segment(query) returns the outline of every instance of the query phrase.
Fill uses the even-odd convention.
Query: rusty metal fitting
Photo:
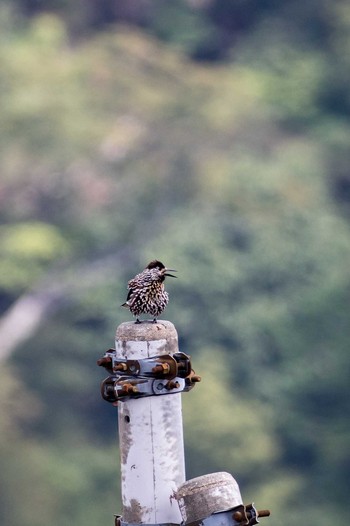
[[[259,523],[258,517],[266,517],[270,516],[270,511],[266,509],[258,511],[255,507],[254,504],[247,504],[245,508],[246,515],[248,519],[248,522],[249,526],[253,526]]]
[[[113,371],[126,371],[127,369],[128,368],[126,363],[122,362],[117,364],[113,367]]]
[[[132,383],[127,383],[122,386],[122,391],[126,392],[127,393],[137,393],[138,391],[137,387],[131,384]]]
[[[240,523],[240,526],[245,526],[249,525],[249,520],[248,515],[246,511],[246,507],[243,505],[239,505],[235,510],[232,515],[232,517],[236,522]]]
[[[117,399],[117,397],[114,389],[114,385],[115,381],[113,377],[109,377],[102,381],[101,386],[101,395],[103,399],[111,403],[114,403]]]
[[[170,365],[167,363],[161,363],[163,364],[158,364],[154,367],[152,368],[152,372],[156,373],[167,374],[169,373],[170,369]]]
[[[112,362],[112,357],[110,356],[105,356],[97,360],[97,365],[100,366],[105,366],[103,367],[109,366]]]
[[[271,514],[270,510],[266,509],[262,510],[259,510],[257,511],[258,517],[269,517]]]
[[[139,398],[147,396],[154,396],[170,394],[177,392],[188,392],[194,387],[196,383],[201,381],[201,377],[195,374],[195,371],[191,367],[190,357],[182,353],[176,353],[173,355],[167,355],[155,356],[137,360],[129,359],[121,359],[116,357],[116,350],[110,348],[106,353],[98,362],[98,364],[104,366],[111,375],[101,383],[101,393],[103,398],[110,403],[115,404],[119,401],[123,401],[133,398]]]
[[[201,377],[198,375],[196,375],[194,370],[192,369],[190,374],[188,375],[187,380],[191,383],[197,383],[201,381]]]
[[[178,389],[180,386],[180,382],[171,380],[167,382],[166,386],[165,386],[167,390],[176,389]]]

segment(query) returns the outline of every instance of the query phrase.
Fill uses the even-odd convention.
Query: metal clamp
[[[141,526],[141,524],[137,523],[129,523],[125,522],[122,520],[122,516],[118,515],[115,515],[115,526]],[[144,526],[175,526],[174,524],[170,523],[161,523],[153,524],[148,523],[143,525]]]
[[[266,517],[270,516],[270,510],[257,510],[253,503],[245,506],[241,505],[226,511],[214,513],[200,521],[201,526],[253,526],[259,523],[259,517]],[[121,515],[115,515],[115,526],[139,526],[141,525],[127,523],[123,521]],[[196,521],[192,523],[182,522],[180,526],[197,526],[199,521]],[[175,526],[168,524],[146,524],[143,526]]]
[[[109,349],[101,359],[97,361],[97,365],[105,367],[111,374],[122,374],[136,376],[141,376],[161,378],[173,378],[178,376],[185,379],[191,372],[191,364],[189,356],[179,352],[172,355],[167,354],[138,360],[124,359],[117,358],[115,349]]]
[[[253,526],[259,523],[258,517],[266,517],[270,516],[270,511],[266,509],[264,510],[259,510],[259,511],[255,508],[254,503],[244,506],[244,504],[233,509],[232,517],[236,523],[240,526]]]
[[[203,526],[253,526],[259,523],[258,517],[266,517],[270,516],[270,510],[263,510],[257,511],[253,504],[249,504],[245,506],[241,505],[226,511],[214,513],[200,521]],[[198,524],[198,521],[191,523],[186,523],[186,526],[194,526]]]
[[[102,358],[97,361],[97,364],[104,367],[110,374],[101,384],[101,394],[104,400],[117,405],[118,401],[123,401],[133,398],[138,398],[148,396],[169,394],[188,391],[193,388],[195,383],[202,380],[192,369],[189,355],[180,352],[169,355],[170,354],[135,360],[123,359],[117,358],[115,349],[109,349]]]

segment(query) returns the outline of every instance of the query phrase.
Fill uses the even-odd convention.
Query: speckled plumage
[[[166,272],[172,269],[167,269],[160,261],[154,260],[141,272],[128,282],[128,294],[126,302],[122,306],[127,307],[136,318],[136,323],[140,323],[139,318],[140,314],[149,314],[153,317],[153,321],[156,322],[159,315],[163,312],[167,305],[169,300],[169,296],[164,287],[165,276],[176,277]]]

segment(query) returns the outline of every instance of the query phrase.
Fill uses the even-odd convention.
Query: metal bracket
[[[115,515],[115,526],[142,526],[138,523],[127,523],[122,520],[122,516],[118,515]],[[175,526],[174,524],[170,523],[161,523],[153,524],[148,523],[143,525],[144,526]]]
[[[138,360],[121,359],[116,357],[116,353],[115,349],[109,349],[101,359],[97,361],[97,364],[104,367],[112,374],[122,374],[134,376],[143,376],[157,378],[173,378],[177,376],[184,378],[188,376],[191,372],[191,364],[189,356],[179,352],[172,355],[167,354]]]
[[[123,401],[133,398],[138,398],[147,396],[160,395],[189,391],[201,378],[192,371],[190,357],[187,355],[179,352],[172,355],[169,354],[136,360],[123,359],[117,358],[115,349],[109,349],[102,358],[97,361],[97,364],[104,367],[110,374],[101,384],[101,394],[104,400],[117,405],[118,401]]]
[[[270,510],[263,510],[257,511],[253,504],[246,505],[248,506],[241,505],[227,511],[214,513],[200,522],[204,526],[253,526],[259,523],[258,517],[265,517],[270,515]],[[190,524],[186,524],[186,526],[191,526]]]
[[[259,523],[258,517],[266,517],[270,516],[270,511],[266,509],[264,510],[259,510],[259,511],[255,508],[254,503],[252,503],[245,506],[243,505],[237,507],[232,510],[231,509],[232,517],[239,526],[253,526]]]
[[[266,517],[270,516],[270,510],[257,510],[253,503],[245,506],[241,505],[226,511],[214,513],[200,521],[201,526],[253,526],[259,523],[259,517]],[[120,515],[115,515],[115,526],[141,526],[138,524],[125,523]],[[188,523],[182,522],[180,526],[198,526],[198,521],[192,523]],[[143,526],[175,526],[171,524],[146,524]]]

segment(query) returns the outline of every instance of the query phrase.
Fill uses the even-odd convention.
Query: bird
[[[153,316],[153,323],[157,323],[158,316],[163,312],[167,305],[170,297],[164,288],[164,282],[166,277],[177,277],[168,272],[178,272],[174,269],[166,268],[164,264],[158,260],[153,260],[148,264],[144,270],[128,282],[128,293],[126,301],[121,306],[129,309],[136,318],[135,324],[141,323],[139,317],[142,314],[149,314]]]

